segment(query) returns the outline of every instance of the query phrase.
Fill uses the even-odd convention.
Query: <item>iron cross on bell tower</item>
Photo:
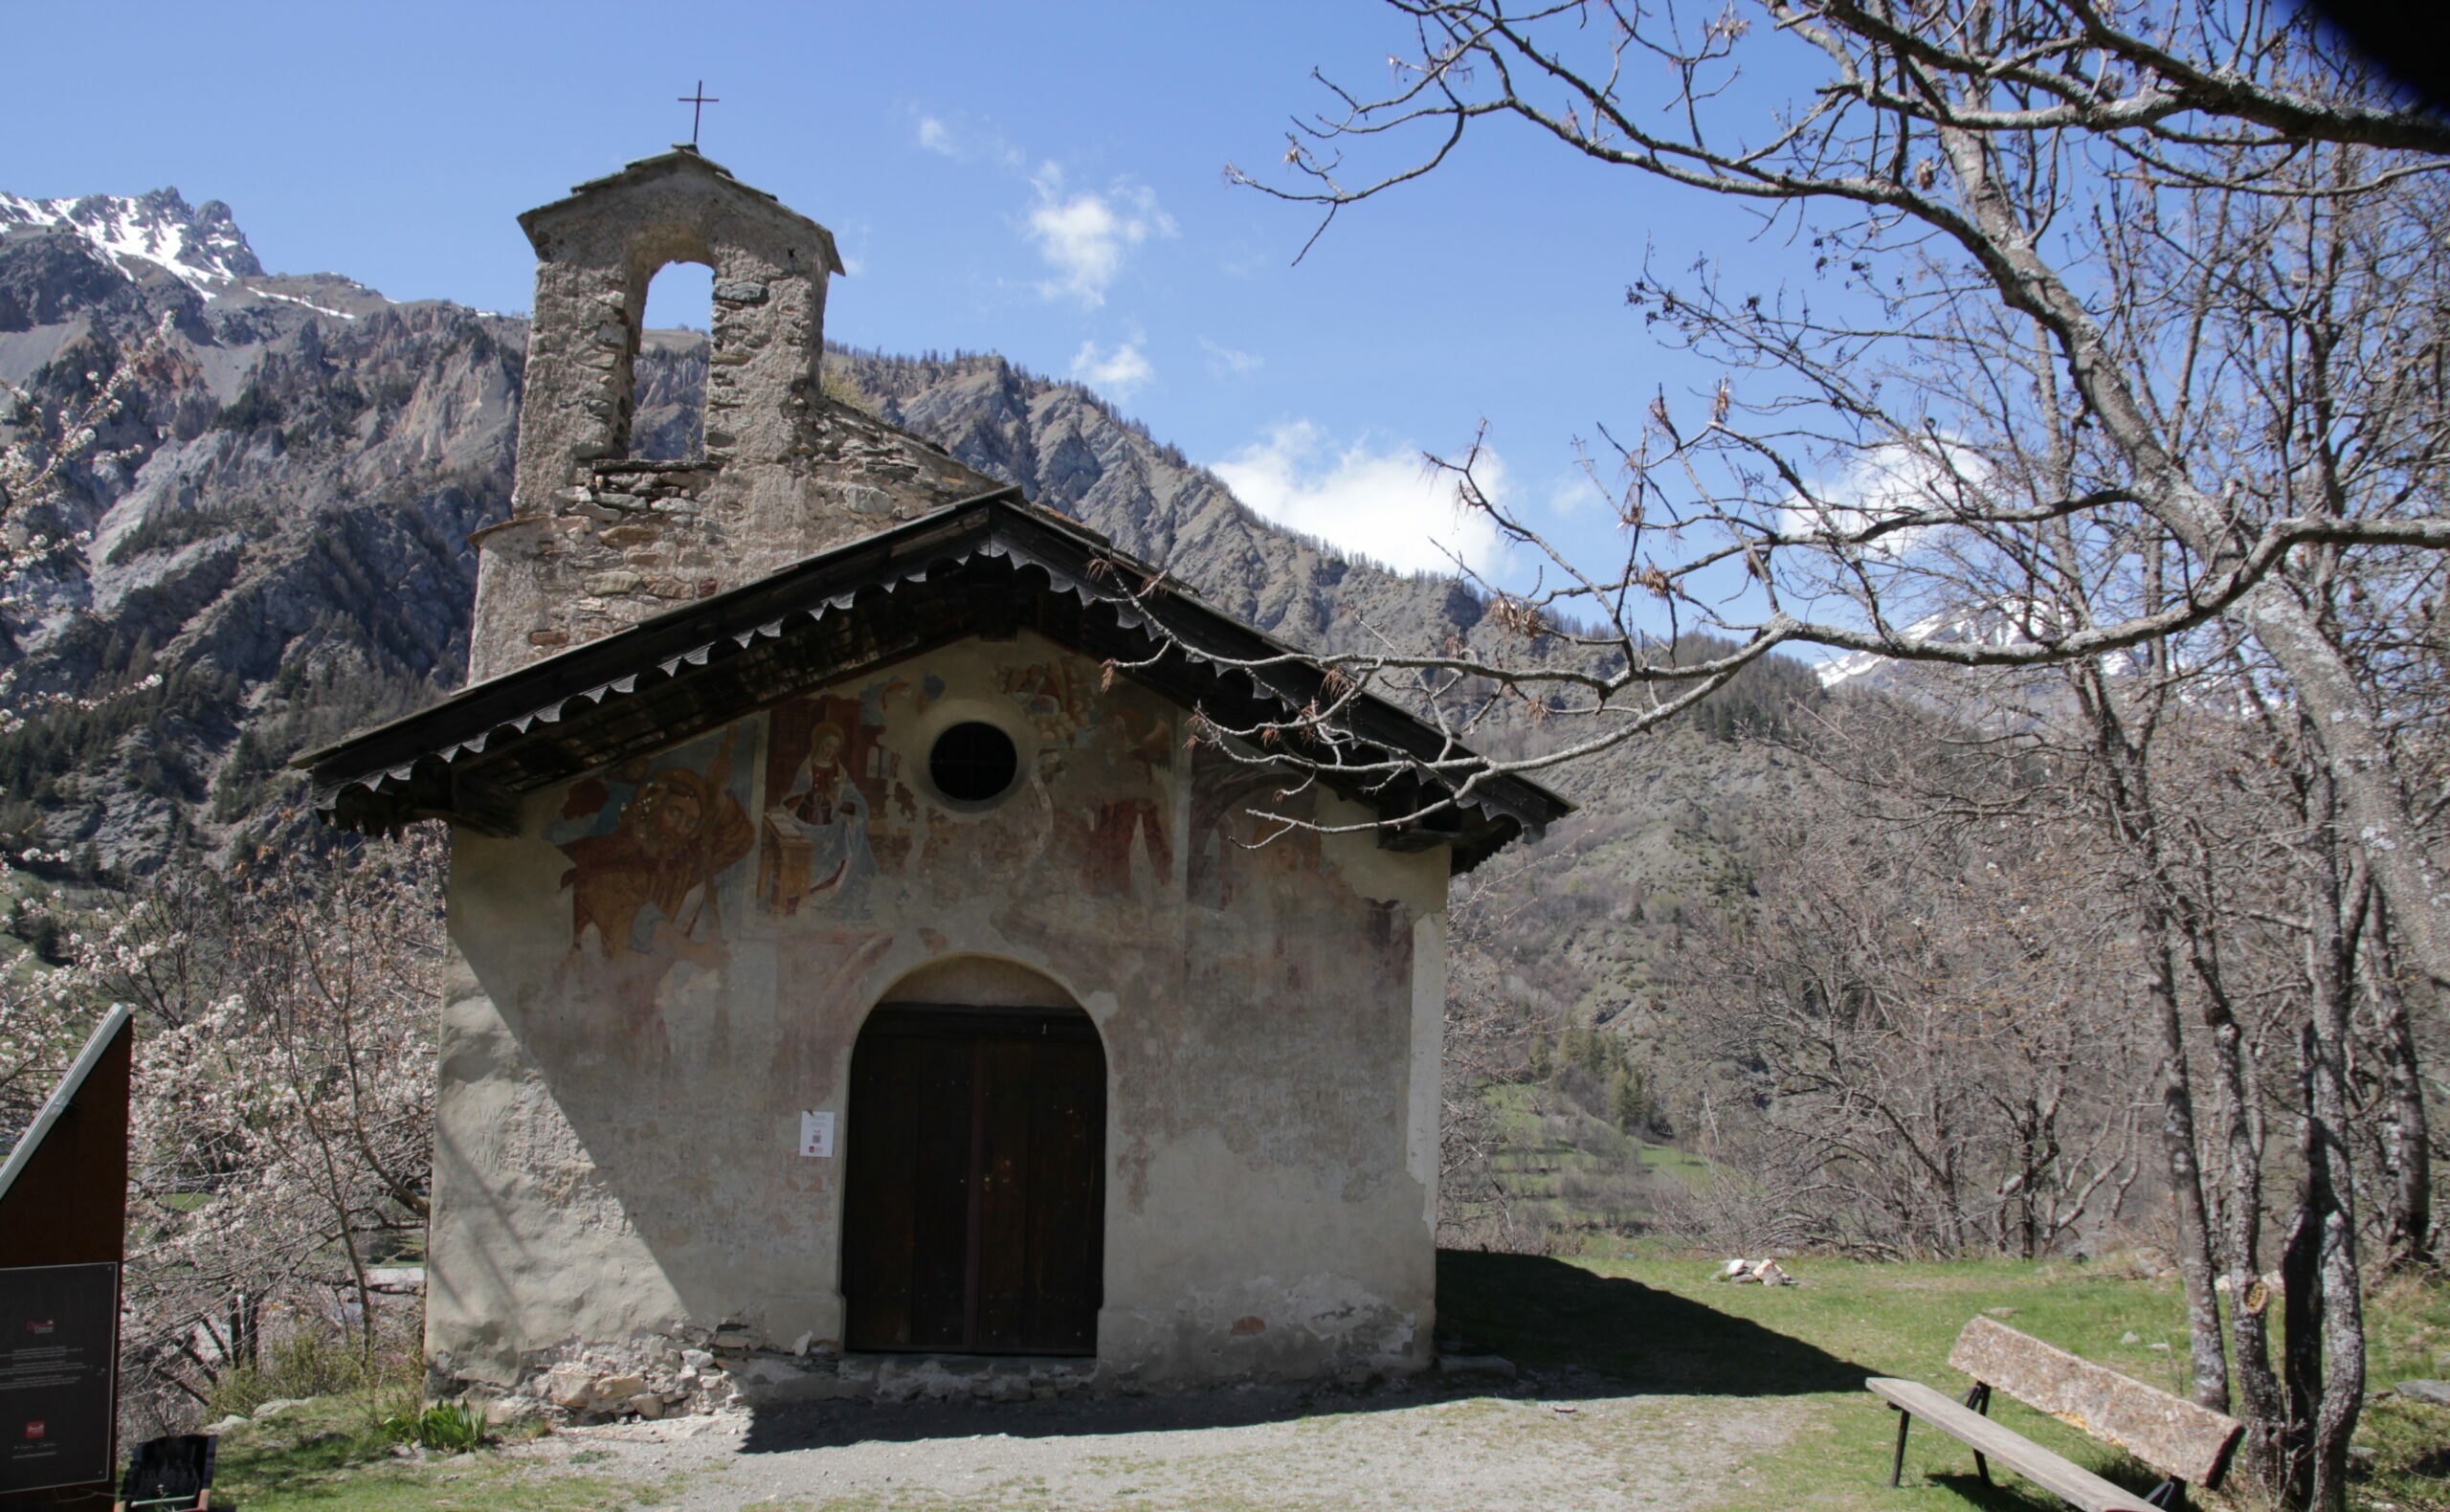
[[[694,151],[698,148],[703,103],[721,102],[719,97],[704,97],[703,92],[703,82],[702,78],[697,83],[693,97],[679,97],[679,102],[693,104],[692,134],[689,148]]]

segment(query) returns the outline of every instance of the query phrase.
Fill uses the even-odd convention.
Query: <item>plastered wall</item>
[[[460,960],[444,1023],[429,1285],[429,1350],[444,1374],[507,1388],[581,1347],[730,1337],[770,1354],[822,1361],[841,1338],[838,1247],[843,1155],[860,1128],[845,1096],[851,1048],[865,1013],[882,1000],[1078,1003],[1100,1027],[1109,1068],[1102,1375],[1151,1385],[1419,1367],[1430,1358],[1445,856],[1380,850],[1370,835],[1278,834],[1247,810],[1271,803],[1281,779],[1185,738],[1180,709],[1027,633],[1000,644],[971,640],[782,704],[671,750],[532,797],[519,838],[456,841],[450,923]],[[995,723],[1015,740],[1022,776],[1000,802],[965,806],[936,797],[924,773],[934,736],[964,719]],[[830,1159],[797,1153],[802,1111],[835,1112],[841,1135]],[[1285,809],[1334,823],[1362,813],[1311,791]]]

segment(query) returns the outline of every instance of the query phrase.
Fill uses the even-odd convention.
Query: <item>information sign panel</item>
[[[116,1264],[97,1263],[0,1269],[0,1494],[110,1480],[120,1269]]]

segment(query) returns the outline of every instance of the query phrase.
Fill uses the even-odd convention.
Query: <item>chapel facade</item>
[[[521,218],[540,259],[511,519],[483,532],[469,686],[430,709],[302,758],[328,820],[370,832],[434,817],[454,825],[428,1279],[427,1352],[436,1390],[536,1394],[572,1412],[665,1414],[723,1400],[969,1390],[1002,1396],[1417,1370],[1431,1362],[1447,878],[1567,811],[1534,784],[1493,782],[1425,827],[1321,834],[1421,808],[1431,778],[1355,789],[1305,783],[1211,732],[1299,710],[1325,685],[1322,670],[1065,519],[820,389],[824,291],[840,265],[828,233],[689,150],[643,161]],[[705,262],[716,275],[702,456],[657,463],[630,455],[645,286],[670,261]],[[1360,708],[1353,732],[1383,752],[1436,754],[1439,737],[1389,705]],[[1320,821],[1282,834],[1254,804]]]

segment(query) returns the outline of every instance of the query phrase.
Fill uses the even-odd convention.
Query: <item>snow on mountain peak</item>
[[[77,233],[114,267],[131,259],[162,268],[211,298],[237,278],[261,276],[264,270],[224,203],[214,200],[190,208],[174,187],[137,196],[88,195],[81,198],[39,200],[0,192],[0,230],[21,227],[58,228]]]
[[[1947,643],[2001,647],[2031,643],[2039,634],[2063,633],[2067,626],[2061,613],[2051,606],[2033,599],[2008,598],[1974,608],[1946,611],[1927,616],[1909,625],[1898,638],[1905,644]],[[1893,658],[1877,652],[1857,651],[1817,663],[1814,670],[1824,690],[1879,672],[1892,663]]]

